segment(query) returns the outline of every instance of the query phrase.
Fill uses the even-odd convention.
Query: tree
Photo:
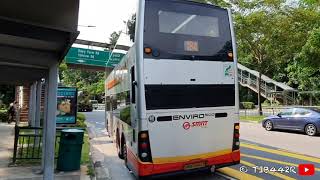
[[[136,14],[134,14],[130,17],[132,18],[127,21],[128,33],[130,37],[130,41],[131,39],[134,43],[135,39],[135,34],[136,18]]]
[[[231,2],[228,2],[224,0],[193,0],[193,1],[202,3],[206,3],[219,6],[224,7],[229,7],[231,6]]]
[[[121,33],[120,31],[118,32],[114,31],[110,36],[109,38],[110,44],[114,47],[116,44],[118,40]]]
[[[294,84],[298,84],[298,86],[299,90],[304,91],[316,90],[320,90],[320,61],[319,63],[320,57],[320,28],[315,28],[314,30],[310,32],[310,35],[302,49],[293,63],[288,66],[288,69],[291,83]]]
[[[104,83],[105,77],[104,72],[99,72],[87,70],[78,69],[74,69],[68,68],[67,64],[63,63],[60,66],[60,78],[64,86],[77,87],[79,91],[82,91],[89,95],[87,96],[92,99],[101,99],[103,94],[104,94]]]
[[[273,60],[272,55],[272,49],[273,37],[274,33],[273,30],[277,21],[277,16],[276,16],[279,12],[280,3],[283,3],[278,1],[271,4],[268,3],[264,4],[256,4],[255,6],[248,5],[241,5],[248,9],[246,10],[242,9],[242,11],[247,13],[236,13],[235,22],[238,41],[239,53],[239,58],[240,62],[252,68],[253,68],[259,72],[258,79],[257,89],[258,93],[258,111],[260,115],[262,115],[261,86],[261,80],[262,74],[267,74],[270,69],[272,69]]]
[[[319,27],[319,21],[320,15],[316,8],[310,7],[291,5],[284,1],[278,0],[261,2],[256,4],[253,0],[249,5],[242,3],[242,5],[238,7],[239,11],[235,13],[235,20],[238,44],[239,61],[245,65],[260,72],[259,75],[264,74],[276,80],[283,82],[287,82],[294,87],[299,87],[301,82],[297,82],[297,78],[298,72],[302,72],[302,59],[297,57],[301,55],[301,51],[306,44],[311,31],[316,27]],[[310,73],[310,66],[304,71]],[[258,96],[259,104],[261,103],[259,94]],[[261,105],[259,105],[259,111],[261,114]],[[314,53],[312,56],[316,57]],[[304,75],[299,78],[305,77]],[[309,49],[309,47],[304,49]]]
[[[3,106],[4,108],[6,107],[11,103],[14,101],[15,95],[15,87],[11,85],[0,85],[0,110]]]

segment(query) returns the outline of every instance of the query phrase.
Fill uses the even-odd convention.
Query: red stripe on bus
[[[183,171],[185,165],[190,162],[186,162],[168,163],[161,164],[145,163],[140,161],[128,147],[128,160],[133,167],[135,169],[131,169],[137,174],[140,176],[146,176],[165,173],[173,172],[178,171]],[[206,161],[208,166],[223,164],[230,163],[237,161],[240,161],[240,150],[230,153],[214,157],[203,159],[201,160]]]

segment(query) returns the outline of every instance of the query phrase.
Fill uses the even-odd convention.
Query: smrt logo
[[[193,127],[207,127],[208,121],[199,121],[195,122],[191,122],[193,123],[188,122],[184,122],[183,124],[183,128],[186,130],[188,130]]]

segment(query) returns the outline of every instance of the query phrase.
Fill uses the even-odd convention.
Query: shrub
[[[266,99],[262,104],[262,106],[270,106],[270,101]]]
[[[6,110],[0,110],[0,122],[7,122],[9,118],[8,115],[8,114]]]
[[[81,127],[85,128],[86,126],[85,122],[86,118],[84,114],[82,113],[77,113],[77,120],[76,125],[77,127]]]
[[[243,109],[254,109],[255,107],[254,103],[252,102],[241,102],[240,104],[240,108]]]
[[[77,113],[77,119],[80,121],[85,121],[86,118],[84,114],[82,113]]]

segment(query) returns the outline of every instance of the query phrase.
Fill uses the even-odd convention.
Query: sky
[[[131,18],[132,14],[136,13],[137,4],[137,0],[80,0],[79,18],[78,25],[79,25],[78,29],[80,32],[78,39],[90,40],[100,42],[109,42],[109,38],[111,33],[115,31],[125,31],[126,26],[124,22]],[[81,27],[83,26],[96,26],[94,27]]]

